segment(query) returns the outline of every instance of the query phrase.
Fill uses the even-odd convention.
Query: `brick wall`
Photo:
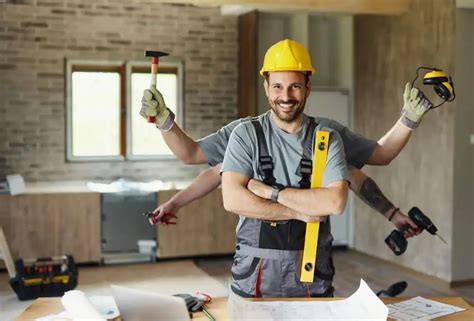
[[[184,179],[193,177],[201,167],[185,166],[176,161],[136,161],[80,163],[69,163],[65,161],[66,153],[65,59],[87,59],[102,60],[106,59],[141,60],[148,61],[143,56],[144,49],[153,48],[168,52],[184,62],[185,84],[185,122],[187,132],[196,139],[216,130],[237,116],[237,60],[238,48],[237,19],[233,16],[222,16],[218,8],[202,8],[190,6],[162,4],[139,0],[104,0],[89,2],[77,0],[0,0],[0,176],[12,173],[20,173],[29,181],[40,181],[130,178]]]

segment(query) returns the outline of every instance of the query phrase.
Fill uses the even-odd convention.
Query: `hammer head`
[[[169,54],[164,52],[158,51],[156,51],[146,50],[144,54],[147,57],[159,57],[168,56]]]

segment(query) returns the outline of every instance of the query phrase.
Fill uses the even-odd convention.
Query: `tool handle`
[[[411,228],[415,229],[409,224],[405,224],[399,231],[404,235],[404,232]]]
[[[159,63],[159,58],[157,57],[152,57],[151,68],[151,85],[152,85],[156,86],[157,82],[158,67]]]
[[[159,58],[157,57],[152,57],[151,66],[151,85],[156,87],[157,81],[158,68],[159,62]],[[155,121],[155,117],[153,116],[148,116],[147,118],[147,122],[150,123],[154,123]]]
[[[393,252],[394,254],[398,256],[404,253],[407,247],[407,241],[404,236],[402,231],[396,230],[394,230],[386,237],[385,242]]]

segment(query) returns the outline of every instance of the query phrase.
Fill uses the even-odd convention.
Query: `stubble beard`
[[[296,100],[289,100],[288,102],[294,103],[296,105],[295,106],[291,108],[295,111],[291,114],[287,114],[279,110],[279,104],[284,102],[278,99],[273,101],[269,100],[268,100],[272,110],[278,118],[279,119],[284,122],[289,123],[293,122],[296,119],[303,113],[306,101],[306,97],[305,99],[299,102]]]

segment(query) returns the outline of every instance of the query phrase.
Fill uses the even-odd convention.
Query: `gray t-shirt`
[[[258,117],[263,129],[268,148],[268,153],[272,156],[274,168],[273,173],[277,182],[285,186],[299,188],[298,182],[301,178],[296,174],[303,154],[303,142],[309,122],[309,117],[304,117],[302,129],[296,133],[288,133],[279,128],[272,119],[270,111]],[[263,180],[262,173],[258,170],[259,162],[259,151],[257,138],[255,130],[251,122],[246,121],[240,124],[234,129],[230,137],[221,171],[224,172],[236,172],[254,179]],[[347,180],[348,176],[347,172],[347,168],[342,141],[338,132],[333,129],[322,126],[318,124],[315,130],[326,130],[330,132],[329,146],[325,171],[323,177],[323,187],[335,181]]]
[[[336,121],[326,118],[317,117],[315,120],[320,126],[331,128],[338,132],[342,140],[348,166],[355,167],[360,169],[364,166],[377,145],[376,141],[364,137],[353,132],[345,126],[342,125]],[[225,151],[232,132],[238,125],[251,119],[251,117],[236,120],[223,127],[216,132],[215,132],[197,141],[199,145],[208,159],[209,165],[214,166],[223,162]]]

